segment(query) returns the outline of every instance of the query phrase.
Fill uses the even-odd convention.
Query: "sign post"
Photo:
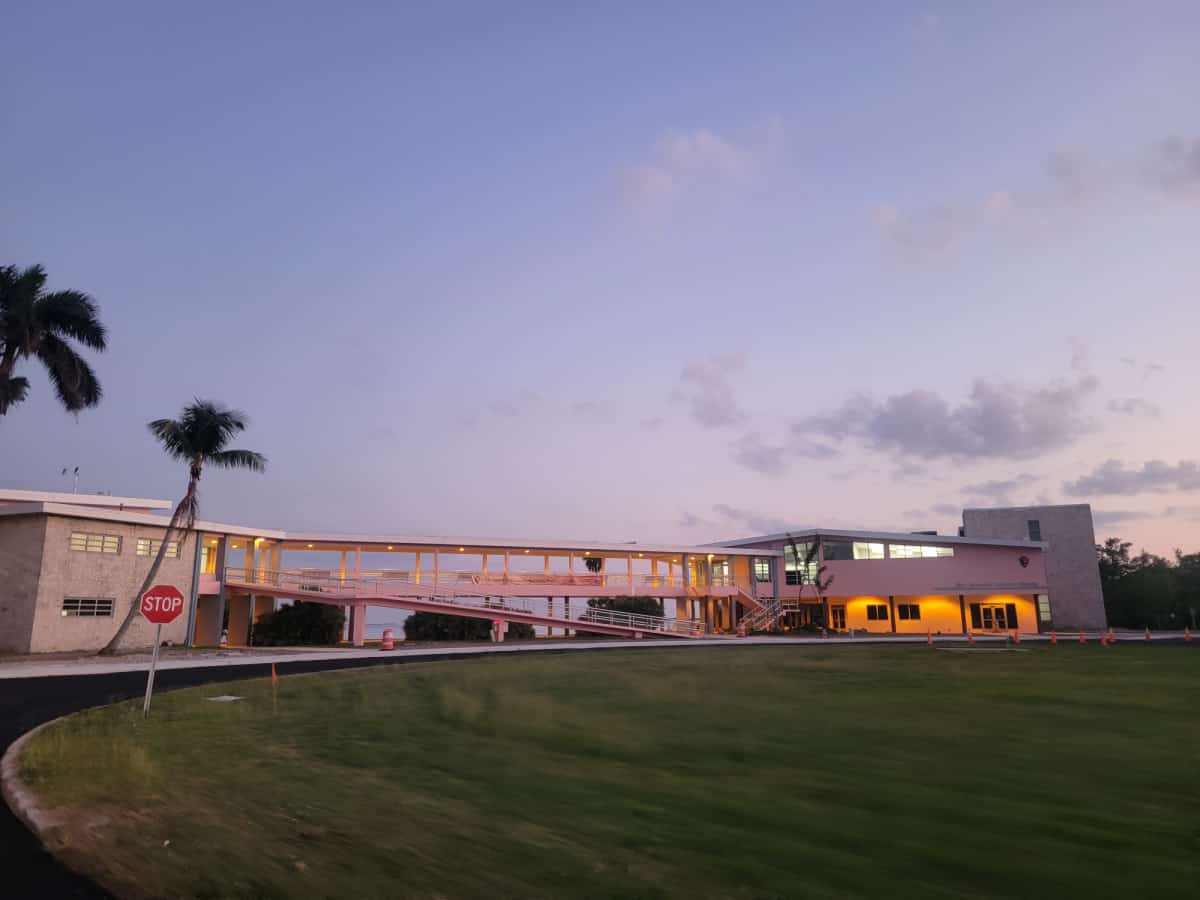
[[[177,588],[171,585],[155,585],[142,595],[140,603],[140,611],[143,617],[156,625],[154,646],[148,676],[143,708],[143,717],[148,716],[161,641],[162,626],[175,620],[181,613],[185,603],[183,595]]]

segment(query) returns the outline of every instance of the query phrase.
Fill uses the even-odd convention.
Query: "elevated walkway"
[[[403,573],[390,577],[344,577],[316,573],[310,570],[248,572],[240,568],[227,568],[223,584],[227,592],[344,606],[377,606],[464,616],[494,621],[515,622],[634,638],[646,635],[691,638],[705,637],[705,623],[694,619],[677,619],[590,608],[577,618],[552,615],[534,609],[530,597],[496,595],[488,583],[421,584]],[[588,596],[622,595],[593,590]],[[544,588],[536,597],[547,596]]]

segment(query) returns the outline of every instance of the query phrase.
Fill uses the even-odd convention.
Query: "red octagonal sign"
[[[142,615],[152,623],[160,624],[167,624],[175,620],[183,610],[184,604],[184,598],[182,593],[172,585],[155,585],[142,595],[140,609]]]

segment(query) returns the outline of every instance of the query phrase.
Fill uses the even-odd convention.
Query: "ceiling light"
[[[388,545],[387,548],[389,551],[393,549],[393,547],[392,545]]]
[[[464,552],[465,550],[465,548],[463,547],[459,547],[458,550],[460,552]]]
[[[307,546],[307,548],[312,549],[314,545],[312,543],[308,543]]]

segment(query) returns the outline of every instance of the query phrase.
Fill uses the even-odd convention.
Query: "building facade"
[[[169,545],[157,582],[176,585],[187,599],[187,615],[163,629],[163,640],[192,646],[247,645],[257,621],[282,601],[306,600],[344,606],[349,614],[348,641],[362,645],[367,606],[432,611],[532,624],[547,636],[584,630],[634,636],[656,633],[687,637],[773,628],[897,634],[1029,633],[1056,628],[1098,628],[1105,624],[1088,507],[1043,507],[1036,510],[966,510],[962,535],[824,530],[757,536],[705,545],[687,545],[305,533],[199,521],[194,533]],[[0,490],[0,651],[27,653],[95,650],[106,644],[132,603],[160,546],[170,505],[165,501]],[[594,609],[590,599],[648,595],[662,600],[663,617],[637,617]],[[128,648],[149,646],[154,628],[139,617],[124,642]],[[1043,534],[1031,538],[1029,522],[1038,522]]]

